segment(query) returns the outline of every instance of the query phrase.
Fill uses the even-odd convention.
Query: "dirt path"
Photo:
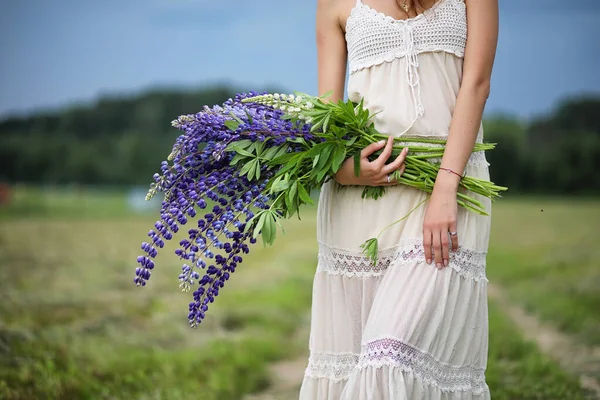
[[[299,396],[299,391],[308,359],[308,350],[307,353],[293,360],[285,360],[275,363],[270,366],[270,375],[272,384],[266,391],[245,397],[244,400],[297,400]],[[308,342],[310,325],[310,314],[307,313],[300,328],[291,339],[294,342],[303,344],[307,346]]]
[[[600,397],[600,384],[594,376],[600,376],[600,347],[592,348],[575,343],[573,339],[550,326],[539,321],[536,317],[526,313],[522,308],[511,303],[501,287],[489,283],[488,290],[489,298],[494,301],[521,331],[524,337],[535,342],[540,350],[555,360],[566,370],[580,377],[580,383],[584,388],[594,392]]]
[[[247,396],[244,400],[298,400],[299,391],[307,361],[307,357],[301,357],[296,360],[278,362],[271,366],[271,375],[273,384],[268,390],[259,394]]]

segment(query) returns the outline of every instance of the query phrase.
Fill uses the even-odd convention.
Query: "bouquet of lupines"
[[[184,132],[176,141],[167,161],[162,162],[160,174],[155,174],[147,199],[160,192],[164,194],[159,220],[148,234],[150,240],[142,244],[143,255],[139,256],[134,282],[142,287],[150,277],[158,251],[192,218],[199,217],[180,242],[175,254],[185,261],[178,279],[184,292],[194,288],[188,316],[190,325],[195,328],[204,318],[209,306],[242,261],[242,255],[249,252],[249,245],[256,243],[259,234],[265,244],[273,244],[281,221],[299,213],[300,206],[313,203],[310,193],[318,189],[338,171],[344,160],[353,156],[355,174],[360,174],[360,151],[369,144],[388,138],[374,128],[372,116],[363,104],[350,101],[328,102],[323,98],[300,94],[294,95],[252,93],[239,95],[219,106],[206,107],[197,114],[181,116],[171,124]],[[431,193],[440,166],[433,161],[442,158],[444,141],[401,137],[396,139],[392,156],[396,156],[405,147],[409,147],[404,174],[395,177],[397,182]],[[459,182],[464,191],[457,193],[459,205],[473,212],[486,215],[483,205],[467,193],[474,193],[494,199],[505,189],[485,180],[466,176]],[[385,194],[385,187],[364,187],[362,197],[376,199]],[[364,250],[373,261],[377,263],[377,238],[365,241]],[[473,151],[491,150],[495,145],[477,143]]]

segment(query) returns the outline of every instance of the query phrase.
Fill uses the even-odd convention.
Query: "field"
[[[191,295],[179,292],[177,278],[181,265],[169,251],[164,250],[148,287],[139,290],[132,281],[139,244],[154,221],[153,215],[128,213],[123,196],[117,193],[68,195],[22,191],[11,206],[0,209],[0,399],[189,399],[212,400],[244,399],[248,394],[285,400],[295,398],[306,352],[312,277],[316,263],[314,210],[307,210],[302,221],[288,220],[285,236],[280,236],[275,247],[255,246],[216,301],[205,324],[194,330],[187,326],[187,305]],[[593,399],[600,376],[600,271],[597,267],[600,254],[595,223],[600,220],[600,200],[508,199],[496,204],[488,266],[491,285],[490,316],[490,356],[487,376],[493,399]],[[277,367],[283,359],[296,366],[285,389],[280,385]]]

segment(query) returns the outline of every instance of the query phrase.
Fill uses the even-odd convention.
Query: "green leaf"
[[[245,113],[248,119],[248,121],[251,125],[253,122],[253,121],[252,117],[248,111],[246,110],[245,109]]]
[[[378,261],[378,242],[377,238],[371,238],[359,246],[363,249],[363,254],[364,254],[369,258],[370,258],[374,266],[375,265],[376,265]]]
[[[358,152],[353,155],[354,160],[354,173],[356,177],[359,177],[360,175],[360,166],[361,156],[360,152]]]
[[[350,139],[346,140],[346,146],[348,146],[348,147],[353,145],[359,137],[358,135],[354,135],[356,136],[352,136]]]
[[[271,186],[271,192],[273,193],[277,193],[286,190],[290,185],[289,181],[284,179],[282,176],[278,176],[273,182]]]
[[[261,170],[261,166],[258,159],[256,159],[255,176],[257,180],[260,179]]]
[[[329,160],[330,157],[334,146],[330,143],[326,143],[320,155],[319,161],[316,167],[319,173],[326,165]]]
[[[236,115],[232,112],[229,113],[229,114],[233,119],[241,124],[242,123],[244,122]]]
[[[280,146],[275,146],[268,148],[262,155],[262,157],[268,160],[271,160],[275,158],[277,153],[280,149]]]
[[[338,171],[341,165],[344,161],[346,156],[346,151],[345,146],[341,145],[337,145],[335,148],[333,155],[332,166],[331,164],[332,172],[334,173]]]
[[[250,160],[244,164],[240,170],[240,175],[243,176],[248,174],[253,167],[253,164],[254,160]]]
[[[300,137],[296,137],[293,139],[288,139],[287,142],[296,143],[305,144],[305,145],[307,144],[304,138]]]
[[[328,127],[331,115],[332,114],[328,114],[326,118],[325,118],[323,123],[323,127],[322,131],[325,132],[327,132],[327,127]]]
[[[320,96],[319,95],[319,99],[323,99],[331,96],[333,92],[334,91],[329,91],[325,93]]]
[[[247,157],[254,157],[254,154],[245,149],[238,149],[236,150],[237,154],[240,154]]]
[[[288,192],[287,195],[288,200],[290,205],[295,206],[298,187],[298,182],[294,181],[290,187]]]
[[[280,165],[285,165],[289,164],[294,157],[297,157],[297,153],[285,153],[287,154],[277,155],[268,163],[273,166]]]
[[[308,192],[304,186],[299,181],[298,184],[298,192],[300,200],[308,204],[314,204],[314,203]]]
[[[230,165],[235,165],[240,161],[244,160],[246,157],[239,154],[235,154],[231,161],[230,160]]]
[[[265,222],[266,216],[266,210],[262,210],[253,217],[255,218],[259,217],[256,225],[254,229],[253,236],[256,239],[260,233]]]
[[[320,157],[320,154],[316,154],[313,159],[313,169],[316,168],[317,165]]]
[[[265,141],[258,141],[256,142],[255,143],[256,153],[259,157],[260,156],[264,149],[265,145]]]
[[[265,215],[264,224],[262,228],[262,234],[263,244],[265,245],[270,244],[273,242],[271,240],[273,235],[272,230],[273,227],[272,222],[272,217],[270,213],[266,211]]]
[[[249,168],[248,173],[247,175],[249,180],[252,181],[254,177],[255,171],[256,159],[252,159],[248,164],[249,164]]]
[[[287,150],[289,149],[289,146],[285,144],[283,146],[282,144],[276,155],[277,157],[282,156],[282,155],[287,154]]]
[[[317,182],[321,182],[325,176],[329,172],[327,168],[324,168],[318,172],[317,177]]]
[[[229,129],[233,131],[236,131],[238,128],[240,124],[240,122],[233,120],[226,120],[225,122],[225,126]]]

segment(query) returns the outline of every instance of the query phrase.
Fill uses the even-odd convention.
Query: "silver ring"
[[[452,236],[456,236],[457,234],[457,232],[450,232],[448,233]]]
[[[387,182],[388,184],[391,183],[391,178],[389,174],[387,176]]]

